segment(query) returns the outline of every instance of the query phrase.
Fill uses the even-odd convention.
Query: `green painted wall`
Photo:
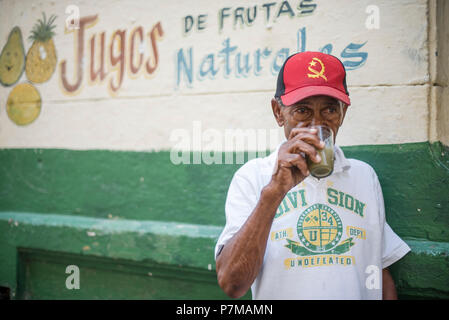
[[[9,286],[17,298],[131,298],[138,299],[225,298],[216,282],[213,248],[224,224],[224,205],[227,189],[233,174],[240,165],[171,165],[168,152],[149,153],[100,151],[77,151],[57,149],[0,149],[0,286]],[[412,247],[412,252],[391,268],[400,296],[406,298],[449,298],[449,150],[440,144],[414,143],[412,144],[348,147],[343,148],[346,156],[366,161],[374,167],[379,176],[383,189],[389,225]],[[65,266],[75,264],[81,268],[81,290],[69,290],[65,288]]]

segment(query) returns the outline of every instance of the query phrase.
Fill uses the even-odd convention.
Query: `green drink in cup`
[[[309,157],[306,157],[308,168],[312,176],[319,178],[323,178],[328,176],[332,174],[334,166],[334,141],[333,132],[328,126],[317,125],[312,127],[317,129],[317,134],[320,140],[326,144],[322,150],[317,150],[317,152],[321,158],[321,162],[317,163],[313,162]]]

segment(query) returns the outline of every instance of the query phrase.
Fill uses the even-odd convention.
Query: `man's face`
[[[272,99],[272,109],[279,126],[284,126],[285,137],[288,138],[292,129],[296,127],[308,127],[316,125],[326,125],[332,129],[335,137],[336,137],[339,128],[343,122],[346,113],[347,107],[346,105],[340,106],[340,102],[336,99],[328,96],[312,96],[297,102],[295,104],[288,106],[282,106],[274,99]]]

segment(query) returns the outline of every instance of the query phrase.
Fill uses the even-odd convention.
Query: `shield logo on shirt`
[[[339,243],[343,234],[343,227],[342,222],[338,214],[331,208],[324,204],[314,204],[305,210],[299,217],[297,225],[297,231],[300,243],[290,239],[286,239],[288,243],[284,246],[289,248],[292,252],[300,256],[322,254],[341,254],[347,252],[354,244],[351,237]]]

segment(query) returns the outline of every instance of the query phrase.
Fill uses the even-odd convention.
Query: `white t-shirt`
[[[251,287],[253,299],[382,299],[382,270],[403,257],[410,249],[407,244],[398,237],[385,221],[384,201],[381,188],[376,174],[372,167],[362,161],[351,159],[346,159],[341,149],[335,145],[334,172],[328,177],[319,180],[311,176],[290,190],[279,207],[273,221],[261,270]],[[226,243],[235,235],[250,215],[258,202],[262,188],[269,183],[274,169],[279,147],[267,157],[250,160],[235,173],[228,191],[225,210],[226,214],[226,225],[218,240],[215,249],[215,258]]]

